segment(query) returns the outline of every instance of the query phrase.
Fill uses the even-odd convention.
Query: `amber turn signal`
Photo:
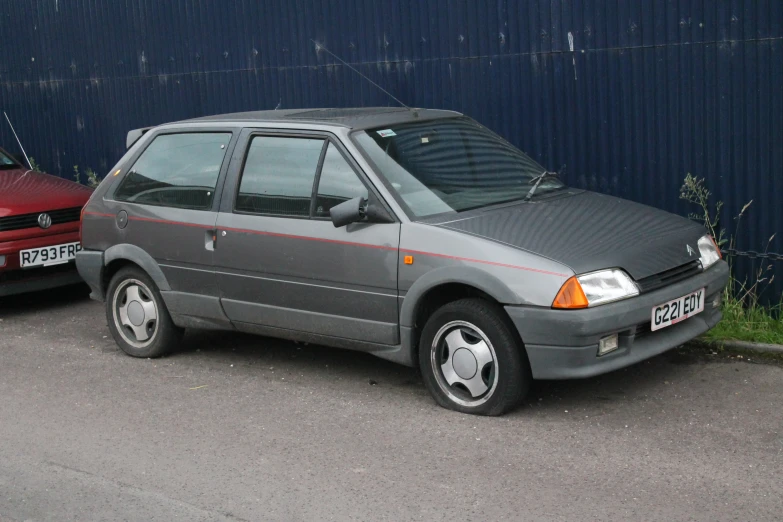
[[[561,288],[552,304],[552,308],[567,309],[578,309],[588,307],[588,301],[580,284],[575,276],[568,279]]]

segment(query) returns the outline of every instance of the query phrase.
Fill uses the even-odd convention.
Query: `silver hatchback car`
[[[522,401],[532,380],[588,377],[621,368],[676,347],[713,327],[720,320],[720,296],[729,276],[727,266],[705,228],[687,219],[622,199],[568,187],[521,151],[470,118],[448,111],[384,107],[253,112],[214,116],[129,132],[128,151],[94,193],[82,213],[82,250],[77,257],[78,271],[92,288],[92,297],[105,302],[108,325],[121,350],[135,357],[160,357],[180,340],[184,327],[235,330],[362,351],[421,370],[426,386],[439,405],[467,413],[498,415]]]

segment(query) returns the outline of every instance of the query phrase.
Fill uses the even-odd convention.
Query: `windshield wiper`
[[[559,173],[554,171],[549,171],[545,170],[539,175],[529,180],[534,184],[528,192],[523,201],[528,201],[532,198],[541,182],[548,178],[559,179]],[[562,173],[565,169],[565,164],[560,168]]]

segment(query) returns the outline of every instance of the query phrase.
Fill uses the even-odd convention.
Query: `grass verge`
[[[760,296],[771,284],[775,278],[772,265],[763,263],[752,275],[752,281],[741,281],[736,278],[732,259],[728,259],[730,271],[730,281],[723,295],[722,306],[723,320],[700,339],[713,343],[730,340],[783,345],[783,301],[776,306],[768,307],[760,304]],[[680,198],[693,204],[699,208],[698,212],[689,214],[689,218],[702,223],[715,240],[717,245],[722,248],[726,245],[733,249],[739,232],[741,219],[751,206],[753,199],[745,204],[735,219],[735,232],[730,238],[726,238],[726,231],[721,225],[720,217],[723,201],[712,202],[712,194],[705,184],[705,180],[688,174],[685,179],[680,191]],[[764,252],[766,253],[775,236],[774,233],[767,242]]]
[[[711,330],[704,335],[704,339],[710,341],[733,340],[783,345],[783,320],[780,313],[780,307],[766,308],[757,304],[746,305],[738,299],[726,293],[722,307],[723,319]]]

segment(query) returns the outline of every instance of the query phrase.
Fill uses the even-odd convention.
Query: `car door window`
[[[313,186],[324,143],[322,138],[306,138],[263,136],[255,136],[250,143],[240,183],[235,209],[242,212],[301,217],[309,217]]]
[[[192,209],[211,209],[217,181],[232,133],[182,133],[158,135],[141,155],[121,183],[114,196],[116,200],[138,203]]]
[[[315,217],[329,217],[329,209],[343,202],[360,196],[366,199],[369,195],[366,187],[360,180],[355,172],[336,146],[330,143],[325,156],[319,182],[315,210]]]

